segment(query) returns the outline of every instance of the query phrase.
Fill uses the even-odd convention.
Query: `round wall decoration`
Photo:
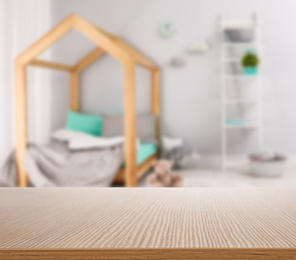
[[[166,21],[164,22],[162,22],[159,27],[159,31],[162,36],[166,38],[169,38],[175,35],[176,31],[176,30],[172,22]]]

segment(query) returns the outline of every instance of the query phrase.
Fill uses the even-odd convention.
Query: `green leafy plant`
[[[258,66],[260,62],[260,60],[257,54],[253,52],[247,52],[242,58],[241,63],[243,67],[258,67]]]

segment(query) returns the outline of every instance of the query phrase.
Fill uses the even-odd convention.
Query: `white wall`
[[[0,91],[1,91],[0,98],[0,126],[1,124],[0,137],[1,142],[0,151],[0,166],[9,152],[12,148],[12,138],[11,134],[12,128],[12,115],[13,117],[12,108],[12,87],[11,89],[12,82],[11,71],[12,67],[12,63],[10,54],[12,50],[11,49],[11,43],[8,41],[0,41],[0,77],[1,82]],[[6,16],[2,14],[2,10],[9,9],[9,1],[2,1],[0,4],[0,35],[11,35],[9,30],[11,22],[8,15]]]
[[[77,13],[109,31],[122,37],[157,62],[162,69],[162,94],[163,126],[165,134],[182,137],[193,143],[202,154],[218,154],[220,150],[220,93],[218,16],[219,12],[226,12],[229,18],[246,19],[255,11],[261,13],[263,37],[262,41],[264,48],[263,65],[264,139],[265,145],[288,153],[296,153],[296,117],[294,113],[296,106],[295,98],[296,90],[296,35],[294,25],[296,21],[295,11],[296,5],[295,0],[183,0],[127,0],[123,1],[115,0],[53,0],[53,22],[57,23],[72,12]],[[100,113],[104,112],[115,113],[122,109],[122,67],[118,62],[109,57],[105,57],[88,69],[82,76],[82,108],[84,112],[93,113]],[[64,39],[54,50],[54,57],[61,61],[73,63],[94,47],[76,32]],[[68,78],[66,74],[59,73],[54,77],[53,110],[53,129],[64,126],[67,108]],[[185,53],[185,48],[191,41],[200,38],[206,38],[211,42],[212,51],[205,55],[197,56],[190,56]],[[172,20],[177,28],[177,35],[171,39],[162,39],[157,32],[157,27],[164,20]],[[146,111],[149,107],[145,97],[149,93],[143,89],[148,88],[147,75],[141,70],[138,77],[141,101],[138,108],[142,111]],[[169,60],[176,55],[181,55],[186,58],[187,66],[182,69],[171,68],[168,64]],[[237,147],[233,147],[233,152],[250,148],[248,143],[237,142]],[[242,140],[254,139],[245,133]]]
[[[0,0],[0,33],[1,37],[0,46],[0,123],[1,127],[0,132],[0,139],[1,143],[0,150],[0,168],[9,153],[13,150],[15,141],[14,98],[14,82],[13,78],[14,70],[14,58],[33,43],[51,28],[51,0],[40,1],[36,0]],[[44,142],[48,138],[50,121],[50,111],[49,107],[50,95],[50,76],[48,72],[39,70],[32,71],[30,68],[28,71],[28,79],[29,85],[28,90],[29,112],[29,137],[30,141]],[[49,56],[48,52],[44,56]]]

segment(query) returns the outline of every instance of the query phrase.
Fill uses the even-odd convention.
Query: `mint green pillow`
[[[102,134],[103,125],[103,121],[101,116],[96,116],[83,114],[72,111],[68,111],[67,125],[67,129],[75,131],[83,132],[94,136],[101,136]]]

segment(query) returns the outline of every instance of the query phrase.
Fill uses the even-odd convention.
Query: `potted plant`
[[[247,51],[243,57],[241,63],[244,69],[244,71],[245,75],[249,76],[253,76],[258,74],[258,66],[260,62],[260,60],[257,54],[253,51]]]

